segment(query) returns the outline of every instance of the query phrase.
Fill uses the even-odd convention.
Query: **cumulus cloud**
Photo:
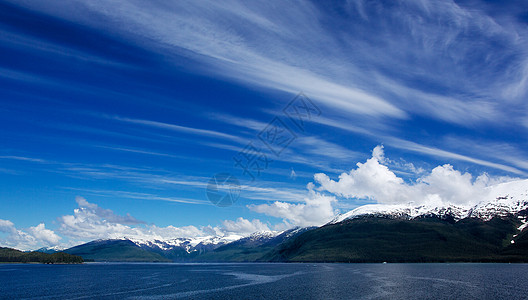
[[[30,227],[29,230],[30,234],[38,240],[43,241],[45,244],[50,245],[56,245],[59,241],[61,238],[54,231],[45,228],[45,224],[44,223],[40,223],[40,224],[34,227]]]
[[[240,217],[234,221],[230,220],[226,220],[222,222],[223,227],[227,233],[228,232],[244,235],[248,235],[255,232],[262,231],[270,231],[269,227],[264,223],[257,219],[250,221],[241,217]]]
[[[53,231],[46,228],[44,223],[40,223],[38,226],[28,228],[27,232],[16,228],[12,221],[0,219],[0,232],[5,234],[4,238],[0,239],[0,245],[17,248],[23,250],[30,250],[39,247],[56,245],[61,238]]]
[[[9,244],[7,241],[12,240],[16,237],[17,233],[17,231],[14,225],[11,221],[7,220],[4,220],[0,219],[0,232],[7,234],[7,240],[2,242]]]
[[[126,216],[115,215],[113,211],[108,209],[104,209],[100,207],[96,204],[90,203],[83,197],[77,196],[76,201],[79,206],[79,209],[83,210],[88,210],[92,212],[97,216],[102,218],[108,221],[113,223],[126,224],[139,224],[144,222],[136,219],[128,214],[128,212]]]
[[[250,209],[258,213],[262,213],[273,217],[282,218],[285,224],[290,226],[312,226],[321,225],[332,219],[335,214],[333,204],[338,200],[333,196],[328,196],[317,192],[313,190],[313,184],[308,184],[308,196],[304,199],[304,203],[295,204],[277,201],[271,204],[251,205],[248,206]]]
[[[446,204],[465,205],[475,204],[484,198],[487,191],[486,187],[502,182],[514,180],[508,177],[492,178],[485,173],[475,178],[469,173],[463,173],[454,169],[452,165],[447,164],[435,167],[431,172],[423,175],[412,183],[406,182],[392,171],[384,163],[388,162],[382,146],[377,146],[372,152],[372,156],[364,163],[358,163],[356,168],[347,173],[342,173],[337,180],[331,180],[327,174],[319,173],[314,175],[314,180],[319,185],[316,190],[328,192],[337,196],[352,199],[368,199],[381,204],[406,204],[411,203],[415,205],[442,205]]]

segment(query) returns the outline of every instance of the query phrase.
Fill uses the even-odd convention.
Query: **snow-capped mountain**
[[[226,236],[211,236],[192,238],[177,238],[165,240],[156,239],[150,240],[134,238],[129,238],[127,237],[123,238],[131,241],[138,246],[142,248],[159,250],[162,251],[169,251],[181,249],[188,253],[197,252],[201,253],[202,252],[212,250],[221,246],[240,239],[242,238],[242,236],[236,235],[230,235]]]
[[[524,220],[528,206],[528,180],[522,180],[498,184],[487,188],[485,192],[486,196],[484,200],[479,202],[475,205],[469,205],[465,206],[448,204],[439,206],[431,205],[426,205],[414,206],[410,204],[406,205],[397,205],[375,204],[365,205],[343,214],[339,215],[330,222],[331,225],[345,220],[357,218],[363,216],[375,216],[393,218],[411,219],[428,216],[436,216],[442,218],[452,218],[456,221],[466,218],[479,218],[487,221],[494,217],[503,217],[509,215],[518,215],[520,219]]]
[[[132,261],[143,261],[145,258],[145,253],[151,253],[147,261],[160,261],[164,259],[175,261],[189,261],[193,259],[223,246],[236,247],[242,245],[245,247],[256,247],[268,243],[277,244],[311,228],[295,228],[284,231],[262,231],[253,233],[249,236],[245,236],[233,234],[218,236],[213,235],[201,237],[182,237],[169,239],[157,238],[152,239],[136,237],[125,237],[110,239],[102,239],[96,240],[67,249],[65,251],[78,251],[79,250],[83,253],[91,253],[89,259],[94,259],[102,261],[117,261],[121,260]],[[113,253],[121,253],[123,247],[134,250],[137,257],[116,257],[98,253],[99,249],[104,248]],[[39,250],[43,252],[48,250],[44,248]],[[134,249],[140,250],[146,252],[138,252]],[[158,255],[157,257],[151,255],[153,254]]]
[[[269,240],[277,236],[283,232],[280,231],[260,231],[252,234],[246,238],[244,238],[248,241],[255,242],[260,242]]]
[[[297,235],[312,228],[294,228],[284,231],[262,231],[253,233],[248,236],[233,235],[219,236],[210,236],[194,238],[177,238],[164,240],[160,239],[153,239],[149,240],[145,239],[126,237],[119,239],[129,241],[142,249],[159,254],[175,261],[182,261],[211,251],[224,246],[237,247],[241,245],[245,247],[257,247],[266,243],[277,244]]]
[[[236,246],[241,245],[252,246],[256,246],[261,245],[275,238],[285,232],[277,231],[260,231],[258,232],[252,233],[251,235],[239,239],[230,243],[229,242],[229,246]]]
[[[67,249],[61,246],[57,245],[58,246],[44,247],[40,248],[34,251],[37,251],[35,252],[49,253],[49,254],[62,251]]]

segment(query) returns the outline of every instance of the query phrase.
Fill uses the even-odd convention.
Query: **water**
[[[95,264],[78,265],[46,265],[0,264],[0,299],[84,299],[91,298],[110,299],[294,299],[431,299],[528,299],[528,264],[522,264],[250,264]]]

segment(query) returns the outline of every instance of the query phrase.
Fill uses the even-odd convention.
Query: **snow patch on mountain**
[[[270,239],[275,237],[282,233],[282,231],[260,231],[252,234],[248,237],[248,240],[253,241],[258,241]]]
[[[64,251],[66,248],[62,246],[57,245],[55,246],[47,247],[43,247],[36,250],[35,251],[39,252],[48,253],[52,253]]]
[[[522,225],[517,228],[519,231],[523,231],[528,225],[528,221],[526,217],[519,217],[520,220],[521,218]]]
[[[487,221],[494,217],[503,217],[509,215],[514,215],[524,210],[528,209],[528,180],[521,180],[503,183],[487,187],[484,193],[486,196],[484,200],[473,206],[460,206],[449,204],[437,206],[435,205],[428,205],[414,206],[410,204],[397,205],[375,204],[364,205],[346,213],[339,215],[330,222],[331,225],[345,220],[357,218],[363,216],[374,216],[396,218],[412,219],[425,216],[437,216],[442,218],[451,217],[457,221],[469,217],[482,219]],[[527,226],[524,226],[521,230]]]
[[[45,248],[48,250],[50,250],[57,251],[57,252],[65,250],[66,248],[62,246],[58,245],[54,246],[48,247]]]

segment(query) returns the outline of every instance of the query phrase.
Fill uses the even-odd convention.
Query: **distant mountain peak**
[[[67,249],[61,246],[57,245],[56,246],[44,247],[40,248],[34,251],[38,252],[47,253],[51,254],[56,252],[60,252]]]

